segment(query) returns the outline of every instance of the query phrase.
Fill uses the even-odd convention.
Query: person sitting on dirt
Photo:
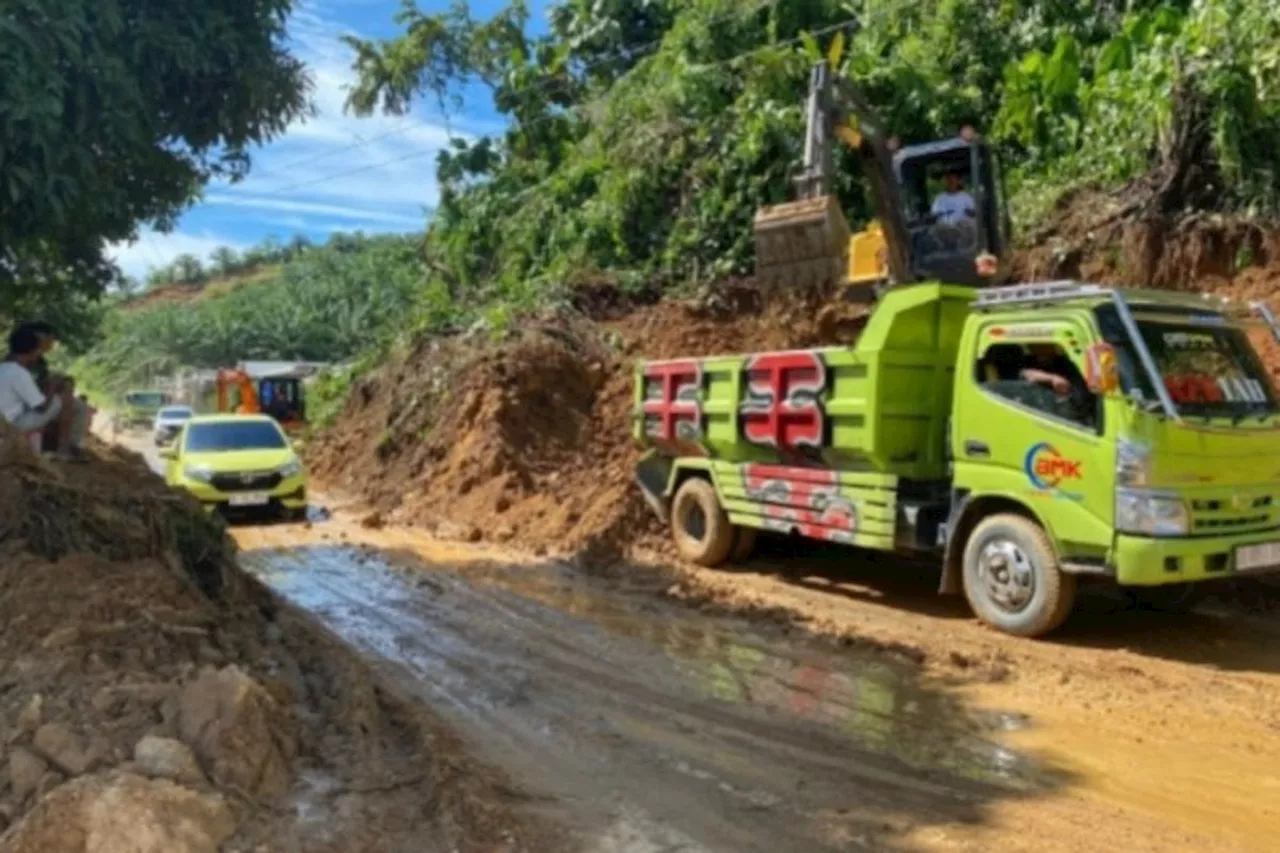
[[[59,417],[57,422],[46,427],[41,444],[44,451],[55,453],[65,458],[83,459],[83,449],[87,434],[88,413],[86,406],[70,394],[66,394],[67,401],[63,416]],[[54,388],[54,384],[63,385],[50,374],[45,356],[53,349],[57,341],[56,329],[42,320],[23,324],[20,328],[34,333],[39,341],[39,356],[33,364],[31,370],[33,378],[43,394],[50,397],[61,393]]]
[[[965,190],[963,170],[956,168],[947,170],[944,176],[944,190],[934,199],[931,209],[934,224],[932,229],[934,237],[945,250],[952,251],[972,245],[975,236],[976,204],[973,197]]]
[[[41,345],[38,334],[28,328],[19,328],[9,335],[9,353],[5,361],[0,364],[0,417],[36,440],[47,425],[68,423],[73,415],[72,398],[64,383],[56,377],[46,379],[47,396],[38,385],[30,369],[41,357]],[[79,461],[79,457],[70,453],[58,455],[66,461]]]

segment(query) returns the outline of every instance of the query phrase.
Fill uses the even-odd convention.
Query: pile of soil
[[[534,316],[500,341],[477,337],[419,341],[415,348],[357,383],[336,423],[307,447],[310,469],[323,482],[368,500],[377,510],[368,523],[405,522],[425,526],[447,537],[517,543],[541,553],[574,554],[589,562],[608,561],[639,541],[662,547],[653,516],[631,481],[639,452],[631,437],[635,360],[851,343],[866,320],[866,307],[848,302],[818,306],[797,299],[763,308],[752,281],[727,282],[695,301],[631,305],[618,295],[596,287],[576,311]]]
[[[353,659],[237,569],[232,543],[195,502],[169,491],[135,456],[112,452],[76,467],[51,463],[34,455],[20,437],[0,423],[0,828],[0,850],[17,852],[180,853],[252,850],[401,850],[490,849],[512,841],[492,779],[439,752],[442,736],[433,723],[383,691]]]

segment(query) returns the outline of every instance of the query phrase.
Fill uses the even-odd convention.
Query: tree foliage
[[[132,238],[142,223],[166,230],[213,176],[239,178],[249,168],[248,149],[275,136],[306,111],[308,81],[302,64],[284,49],[285,22],[293,0],[6,0],[0,19],[0,249],[0,319],[11,318],[32,308],[76,301],[77,294],[98,295],[118,276],[104,253],[104,244]]]
[[[977,123],[1000,145],[1019,207],[1029,211],[1065,188],[1088,181],[1116,186],[1172,158],[1204,160],[1199,179],[1213,190],[1196,198],[1207,204],[1276,210],[1280,187],[1275,167],[1280,126],[1280,5],[1249,0],[919,0],[779,0],[770,3],[739,0],[563,0],[550,9],[550,32],[530,36],[525,4],[516,1],[492,19],[477,22],[462,3],[443,13],[426,13],[406,0],[400,38],[376,42],[352,39],[359,79],[348,104],[356,113],[407,111],[419,96],[454,105],[467,85],[484,84],[511,125],[499,136],[455,144],[438,159],[441,201],[428,233],[433,279],[457,297],[519,301],[554,285],[605,272],[626,282],[674,282],[749,271],[752,262],[751,221],[756,206],[785,199],[803,140],[802,104],[813,51],[824,51],[837,28],[847,40],[840,70],[863,88],[897,134],[910,142],[949,136],[964,122]],[[853,220],[869,213],[857,165],[846,152],[836,188]],[[1205,139],[1191,158],[1170,148],[1180,126]],[[1196,115],[1180,123],[1176,111],[1186,108]]]

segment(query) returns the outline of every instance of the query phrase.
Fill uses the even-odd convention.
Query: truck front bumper
[[[1117,580],[1121,585],[1148,586],[1280,574],[1280,565],[1244,572],[1236,570],[1236,550],[1242,547],[1280,541],[1280,529],[1257,534],[1226,537],[1200,538],[1152,538],[1117,534],[1113,561]]]

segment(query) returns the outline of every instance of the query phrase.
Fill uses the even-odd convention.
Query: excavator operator
[[[934,199],[931,210],[934,221],[932,230],[934,238],[943,250],[954,251],[970,247],[976,238],[976,204],[974,198],[965,188],[965,172],[959,168],[950,168],[944,175],[944,189]]]

